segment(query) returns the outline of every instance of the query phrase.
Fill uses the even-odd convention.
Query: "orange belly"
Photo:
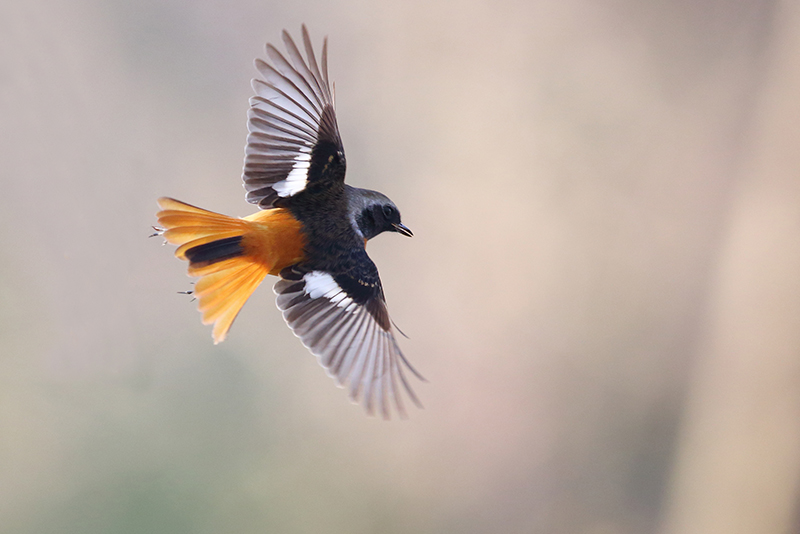
[[[288,210],[281,208],[259,211],[243,219],[252,222],[251,231],[243,236],[242,243],[246,255],[256,261],[270,267],[269,274],[278,275],[280,271],[303,260],[304,256],[305,239],[301,224]]]

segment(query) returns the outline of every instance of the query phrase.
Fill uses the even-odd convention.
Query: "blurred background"
[[[3,0],[0,4],[0,441],[0,533],[574,533],[799,533],[800,421],[800,4],[794,1],[686,0],[303,1]],[[268,280],[245,306],[225,343],[215,347],[189,296],[184,264],[148,235],[162,194],[234,216],[251,214],[240,181],[253,59],[286,28],[296,35],[305,21],[318,48],[328,34],[331,77],[336,81],[339,122],[348,158],[348,183],[385,192],[399,205],[414,239],[383,235],[368,246],[382,276],[393,318],[410,338],[399,340],[407,356],[430,381],[415,388],[426,407],[401,422],[367,418],[332,381],[282,322]]]

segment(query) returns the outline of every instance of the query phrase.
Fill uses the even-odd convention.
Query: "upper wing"
[[[393,403],[401,418],[406,416],[400,392],[400,383],[416,406],[421,406],[406,378],[403,367],[407,368],[420,379],[424,380],[404,357],[391,330],[391,325],[375,265],[368,259],[375,276],[354,278],[355,273],[335,274],[319,270],[306,271],[297,267],[287,268],[281,274],[281,278],[274,286],[278,304],[287,323],[310,351],[317,356],[321,364],[340,386],[349,385],[351,399],[357,402],[363,391],[362,404],[371,415],[377,402],[384,418],[389,419],[389,404]]]
[[[325,179],[343,180],[345,171],[345,158],[335,115],[333,97],[327,73],[327,38],[324,42],[321,57],[322,67],[320,71],[305,24],[302,33],[307,62],[303,57],[289,34],[284,30],[282,35],[287,51],[288,60],[272,44],[267,44],[266,51],[272,65],[258,58],[254,63],[263,78],[255,78],[252,83],[256,96],[251,97],[248,115],[248,134],[243,175],[247,201],[258,205],[263,209],[273,208],[281,198],[290,197],[304,190],[309,182]]]

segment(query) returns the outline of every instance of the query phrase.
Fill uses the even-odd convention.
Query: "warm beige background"
[[[0,4],[0,441],[0,533],[489,533],[640,534],[797,532],[800,414],[800,6],[796,1],[622,0],[311,2],[149,0],[143,2],[2,0]],[[268,284],[248,303],[225,344],[215,347],[189,300],[175,292],[189,288],[183,265],[148,234],[159,195],[169,195],[229,214],[248,215],[240,180],[252,59],[287,26],[295,35],[305,20],[318,44],[327,33],[351,184],[382,190],[396,201],[417,237],[382,236],[369,246],[383,277],[393,317],[411,338],[400,343],[430,382],[417,388],[427,407],[405,422],[372,420],[351,405],[283,324]]]

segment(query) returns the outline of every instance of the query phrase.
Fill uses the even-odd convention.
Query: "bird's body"
[[[274,66],[257,59],[256,65],[264,78],[252,81],[257,95],[251,98],[244,175],[247,200],[263,210],[242,219],[225,216],[166,197],[159,199],[159,233],[178,248],[175,256],[189,262],[188,274],[198,278],[194,291],[205,324],[212,324],[215,344],[223,340],[242,306],[268,273],[281,277],[275,286],[278,305],[290,327],[340,385],[349,385],[351,399],[361,398],[370,414],[376,403],[386,418],[390,402],[404,416],[400,387],[419,405],[403,373],[404,367],[421,378],[403,357],[394,337],[377,268],[364,250],[368,240],[387,230],[410,236],[411,232],[401,223],[398,209],[384,194],[344,184],[346,165],[327,74],[327,43],[323,46],[321,71],[304,26],[303,37],[307,63],[287,32],[282,33],[289,60],[269,44],[266,51]]]

